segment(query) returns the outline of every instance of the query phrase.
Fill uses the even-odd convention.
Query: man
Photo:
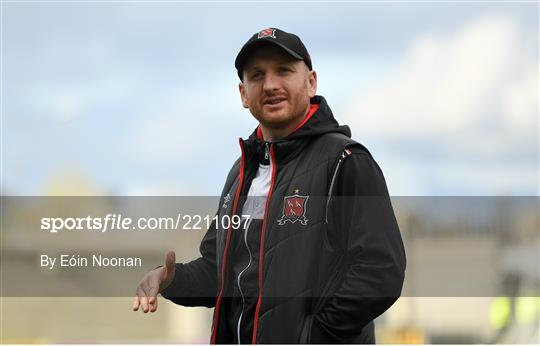
[[[339,126],[324,98],[316,95],[317,76],[306,48],[297,36],[271,27],[252,36],[241,49],[235,62],[240,80],[239,89],[242,102],[260,124],[247,140],[240,139],[241,156],[233,166],[227,178],[220,201],[217,221],[223,216],[250,215],[245,227],[225,229],[219,221],[211,225],[200,246],[201,257],[186,264],[176,263],[173,251],[167,254],[165,266],[157,268],[147,274],[139,285],[133,308],[137,310],[141,305],[144,312],[155,311],[157,307],[157,293],[181,305],[215,307],[210,343],[375,343],[372,320],[388,309],[400,295],[404,277],[405,257],[403,246],[382,173],[365,147],[352,140],[348,126]]]

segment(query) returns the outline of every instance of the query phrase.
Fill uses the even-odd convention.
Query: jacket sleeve
[[[352,148],[352,153],[344,159],[336,177],[333,199],[329,213],[329,232],[335,236],[334,241],[343,253],[346,265],[341,281],[319,311],[313,318],[311,333],[311,340],[334,342],[339,339],[343,344],[349,341],[366,325],[389,308],[401,294],[406,263],[404,248],[383,175],[379,167],[369,154],[358,148]]]
[[[177,304],[185,306],[199,306],[214,307],[217,293],[217,277],[216,254],[216,235],[215,218],[200,244],[200,249],[201,257],[184,264],[180,263],[176,263],[175,268],[175,275],[171,284],[161,292],[162,296]]]

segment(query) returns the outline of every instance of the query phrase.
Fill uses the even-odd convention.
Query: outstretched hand
[[[169,286],[173,279],[175,274],[175,267],[176,257],[174,251],[167,251],[165,258],[165,265],[152,270],[147,273],[140,282],[137,288],[133,304],[133,311],[138,311],[141,306],[144,313],[156,311],[158,306],[157,294]]]

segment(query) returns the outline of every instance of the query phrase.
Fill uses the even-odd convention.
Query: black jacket
[[[249,325],[252,343],[374,343],[373,319],[389,308],[400,295],[404,277],[405,253],[382,173],[366,148],[351,139],[348,126],[339,126],[324,99],[317,95],[311,102],[319,107],[301,127],[284,139],[267,144],[256,130],[247,140],[239,140],[243,155],[232,167],[223,190],[217,216],[234,215],[240,211],[262,153],[269,151],[273,165],[272,180],[262,224],[257,235],[260,245],[256,250],[257,277],[252,308],[245,310],[246,318],[251,318]],[[201,244],[201,257],[186,264],[177,264],[174,281],[161,295],[181,305],[215,307],[211,343],[231,343],[236,341],[225,319],[230,317],[235,305],[226,303],[227,299],[235,297],[232,272],[235,244],[240,240],[234,228],[223,229],[220,222],[211,225]]]

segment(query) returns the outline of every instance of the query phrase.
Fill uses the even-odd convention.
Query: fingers
[[[140,297],[136,296],[135,295],[133,305],[132,307],[133,311],[138,311],[140,304],[139,298]]]
[[[134,311],[137,311],[139,307],[141,307],[143,312],[146,313],[150,310],[149,303],[149,294],[149,290],[145,289],[143,286],[139,286],[137,289],[135,300],[133,306]],[[135,308],[136,303],[137,307]]]
[[[158,304],[158,300],[157,297],[150,297],[149,300],[149,310],[150,312],[154,312],[157,311]]]
[[[146,313],[149,311],[149,307],[148,298],[145,293],[140,299],[143,312]]]
[[[150,290],[149,303],[149,308],[150,312],[155,312],[157,309],[158,302],[157,295],[159,290],[158,287],[154,287]]]

